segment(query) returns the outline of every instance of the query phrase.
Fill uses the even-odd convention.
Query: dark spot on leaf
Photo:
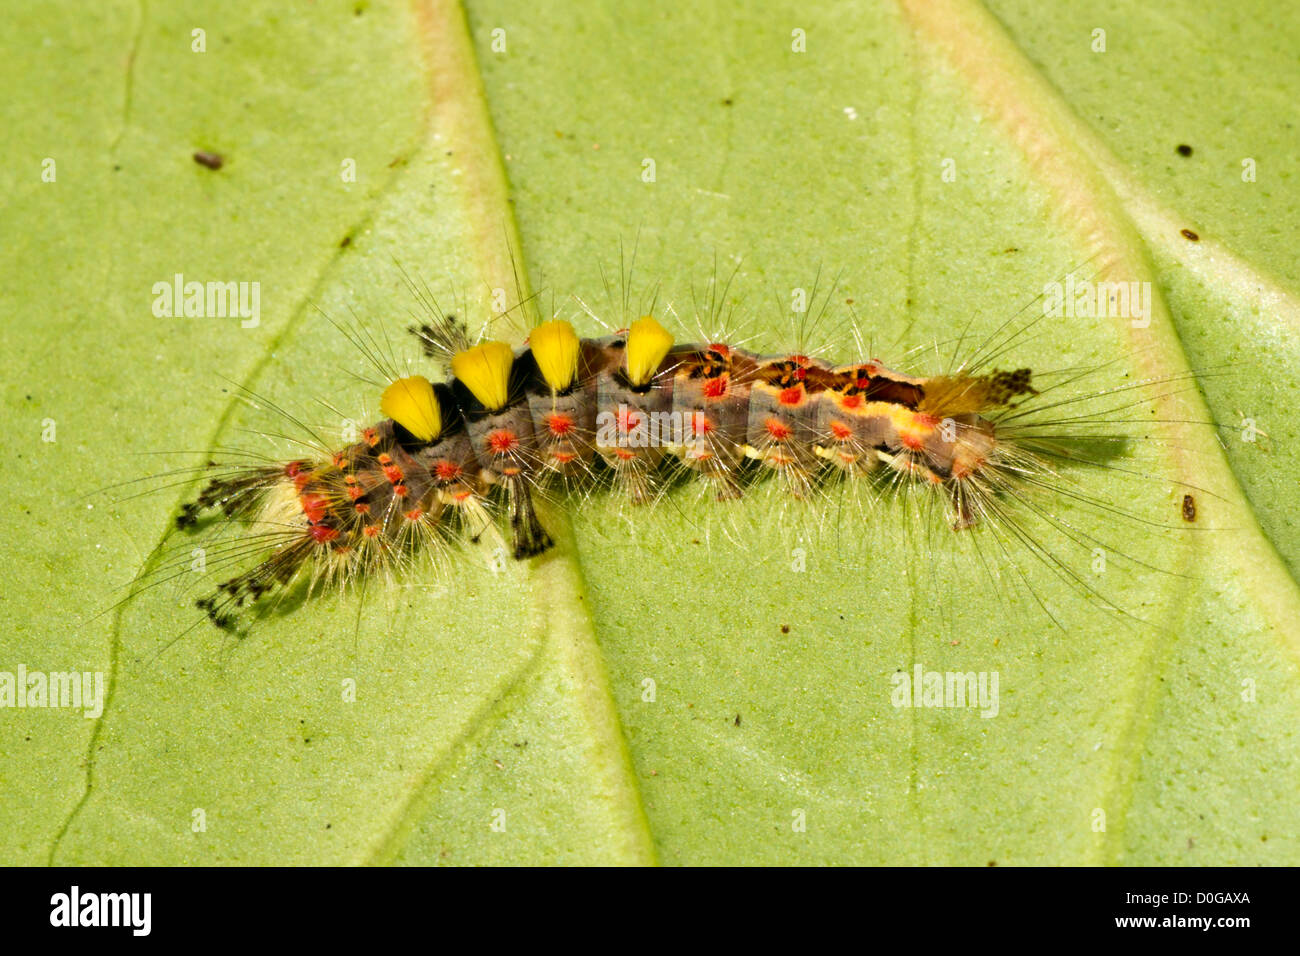
[[[741,727],[741,714],[737,713],[734,720],[734,727]]]
[[[224,164],[224,159],[220,154],[213,152],[201,150],[194,152],[193,160],[200,165],[212,170],[220,170]]]
[[[784,634],[789,634],[791,629],[789,624],[781,624],[781,632]]]
[[[1177,154],[1183,157],[1190,157],[1193,153],[1193,148],[1189,145],[1185,144],[1181,144],[1176,147]]]
[[[1190,241],[1199,241],[1199,235],[1191,229],[1185,228],[1179,231],[1181,235]]]

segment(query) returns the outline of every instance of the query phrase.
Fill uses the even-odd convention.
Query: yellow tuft
[[[571,386],[577,376],[580,351],[580,341],[569,322],[561,320],[553,320],[538,325],[530,334],[529,343],[538,368],[547,384],[556,392],[563,392]]]
[[[496,411],[504,407],[509,400],[509,385],[514,353],[508,344],[498,341],[488,341],[457,354],[452,358],[451,367],[454,375],[487,410]]]
[[[385,389],[381,398],[380,407],[382,414],[396,422],[421,441],[431,442],[439,436],[442,427],[440,407],[432,385],[427,379],[420,375],[396,380]]]
[[[627,378],[635,388],[647,385],[658,370],[673,344],[673,338],[653,317],[645,316],[631,324],[626,343]]]

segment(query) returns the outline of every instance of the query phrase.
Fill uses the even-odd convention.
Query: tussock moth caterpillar
[[[517,562],[538,558],[556,547],[537,499],[582,503],[606,484],[631,505],[646,505],[691,478],[721,503],[747,498],[764,477],[774,477],[782,495],[814,511],[827,505],[832,487],[869,488],[869,495],[916,495],[958,535],[983,525],[994,528],[994,558],[1020,547],[1088,598],[1107,604],[1092,582],[1033,537],[1017,508],[1084,548],[1098,540],[1037,502],[1033,493],[1061,494],[1122,518],[1122,503],[1089,499],[1063,481],[1061,468],[1075,464],[1104,467],[1120,445],[1136,436],[1116,424],[1150,425],[1150,419],[1114,417],[1141,405],[1156,381],[1092,388],[1105,366],[1043,374],[1003,359],[1036,322],[1006,322],[959,361],[964,336],[945,369],[899,371],[863,350],[848,360],[823,356],[803,342],[786,352],[760,354],[728,334],[704,334],[704,321],[719,327],[731,280],[722,285],[714,274],[713,297],[696,311],[700,340],[680,342],[669,329],[673,308],[630,307],[625,275],[619,329],[588,338],[566,317],[541,318],[530,298],[520,303],[529,327],[523,345],[472,335],[467,324],[407,279],[425,314],[410,330],[428,363],[422,373],[401,368],[390,345],[359,329],[342,329],[383,378],[376,383],[380,416],[342,448],[324,441],[299,421],[310,453],[291,458],[209,463],[205,484],[175,519],[178,530],[190,531],[218,512],[226,537],[215,553],[215,571],[231,568],[197,604],[217,627],[236,632],[250,613],[277,602],[301,584],[307,592],[401,571],[426,554],[450,559],[456,539],[501,536],[506,555]],[[165,559],[151,574],[155,581],[175,575],[178,565]],[[584,302],[582,313],[605,321]]]

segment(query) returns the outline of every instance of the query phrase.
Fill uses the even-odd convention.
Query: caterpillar
[[[409,328],[425,357],[443,365],[443,381],[401,372],[354,332],[348,334],[383,374],[378,419],[342,448],[313,440],[310,455],[250,464],[209,462],[207,482],[174,518],[177,529],[194,530],[210,512],[247,529],[224,553],[233,560],[256,556],[254,564],[223,580],[195,603],[218,628],[237,632],[246,617],[305,579],[308,592],[400,567],[417,554],[444,549],[458,538],[500,534],[510,557],[524,563],[556,547],[534,500],[556,486],[584,492],[608,479],[631,504],[646,505],[683,479],[695,479],[720,501],[738,500],[763,476],[772,476],[792,500],[809,499],[834,481],[909,484],[941,503],[953,532],[1010,520],[1003,498],[1055,478],[1054,460],[1098,462],[1063,443],[1059,417],[1047,425],[1031,414],[1042,384],[1030,367],[998,368],[995,363],[1024,328],[985,343],[955,369],[928,376],[904,374],[871,357],[840,363],[800,350],[775,354],[754,353],[726,338],[680,343],[650,308],[623,329],[597,338],[583,338],[567,319],[535,320],[522,347],[497,339],[472,340],[466,323],[437,309]],[[1076,438],[1119,440],[1089,428],[1090,415],[1073,416]],[[1078,399],[1054,400],[1045,407],[1058,408]],[[1093,590],[1067,569],[1071,583]]]

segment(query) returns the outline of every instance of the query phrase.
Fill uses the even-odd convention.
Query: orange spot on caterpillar
[[[831,426],[831,430],[835,438],[840,441],[848,441],[852,436],[852,430],[849,426],[837,421],[832,421]]]
[[[574,427],[574,423],[571,417],[565,414],[555,413],[547,416],[547,427],[551,434],[557,436],[562,436],[568,434]]]
[[[493,453],[499,455],[507,454],[517,448],[519,444],[517,436],[511,431],[502,429],[490,433],[487,439],[488,446]]]
[[[366,428],[362,433],[364,441],[366,442],[368,446],[373,447],[378,444],[379,438],[378,434],[374,428]]]
[[[423,517],[424,512],[419,507],[405,512],[405,517],[408,521],[417,522]]]
[[[393,488],[393,492],[396,497],[405,497],[408,493],[408,488],[403,484],[396,484]]]
[[[940,423],[940,419],[932,415],[923,413],[918,413],[913,417],[913,421],[918,425],[930,429],[937,427]]]
[[[354,505],[354,511],[358,514],[368,514],[372,507],[367,503],[362,502]]]
[[[376,457],[380,465],[391,465],[393,460],[389,454],[385,453],[382,453]]]
[[[614,451],[616,456],[621,460],[628,461],[636,458],[637,456],[636,452],[625,449],[615,449]]]
[[[448,461],[439,461],[435,467],[435,473],[438,478],[445,481],[453,480],[461,474],[461,469],[459,465]]]
[[[556,451],[551,456],[554,461],[560,464],[568,464],[575,460],[577,456],[573,453],[570,452]]]
[[[718,355],[724,358],[728,357],[730,354],[730,350],[728,345],[721,343],[711,343],[708,347],[709,350],[718,353]]]
[[[779,394],[779,402],[784,405],[796,406],[802,403],[804,392],[801,386],[795,386],[782,390]]]
[[[841,407],[851,410],[859,408],[864,404],[862,397],[857,395],[845,395],[840,400]]]
[[[714,430],[713,424],[704,413],[697,411],[692,413],[691,420],[692,433],[697,436],[708,434]]]
[[[375,538],[379,536],[380,532],[380,528],[375,525],[368,525],[363,529],[363,533],[366,537]]]
[[[899,436],[900,443],[906,448],[913,451],[921,451],[924,446],[924,440],[919,436],[909,433],[904,433]]]
[[[791,431],[788,425],[778,419],[769,418],[764,421],[764,426],[771,437],[777,441],[783,441],[789,438]]]
[[[356,485],[352,485],[347,488],[347,492],[351,500],[355,501],[365,496],[366,493],[364,489]]]

